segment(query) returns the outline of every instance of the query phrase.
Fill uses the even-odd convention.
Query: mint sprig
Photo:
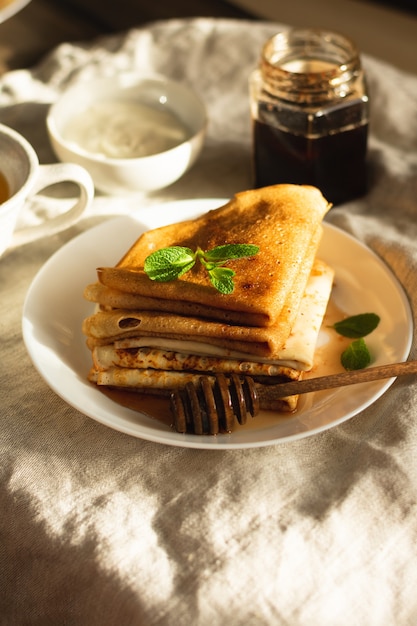
[[[346,337],[355,339],[343,352],[341,356],[341,363],[346,370],[351,371],[366,368],[371,362],[371,355],[364,339],[363,338],[372,332],[378,325],[380,321],[380,317],[374,313],[365,313],[351,316],[332,325],[338,334]]]
[[[221,294],[229,294],[233,292],[234,288],[233,276],[237,273],[232,269],[223,267],[228,261],[251,257],[258,253],[260,247],[250,244],[226,244],[204,251],[199,246],[196,251],[186,247],[174,246],[160,249],[152,253],[145,259],[144,270],[150,279],[159,282],[167,282],[177,279],[190,270],[198,260],[207,271],[211,283]]]

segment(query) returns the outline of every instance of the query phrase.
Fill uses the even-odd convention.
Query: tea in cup
[[[57,232],[74,224],[81,216],[90,204],[94,196],[94,185],[90,175],[84,168],[76,164],[66,163],[40,164],[35,151],[29,142],[17,132],[7,126],[0,124],[0,256],[10,247],[14,247]],[[28,200],[47,187],[62,182],[73,182],[79,187],[79,198],[66,211],[35,225],[17,228],[19,214]]]

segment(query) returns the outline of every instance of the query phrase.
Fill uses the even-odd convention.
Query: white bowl
[[[207,118],[205,105],[189,87],[162,77],[142,78],[132,74],[122,74],[87,82],[78,83],[67,89],[50,109],[47,118],[47,127],[50,141],[56,155],[61,161],[78,163],[89,171],[97,189],[110,194],[125,194],[151,191],[163,188],[178,180],[194,163],[202,148],[206,132]]]

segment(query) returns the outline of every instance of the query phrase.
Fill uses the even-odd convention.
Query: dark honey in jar
[[[278,34],[267,42],[263,49],[259,68],[253,72],[250,81],[253,136],[254,184],[259,187],[280,183],[310,184],[319,188],[327,199],[336,205],[365,194],[367,185],[366,161],[369,114],[369,101],[364,74],[356,47],[350,40],[340,34],[319,30],[292,29]]]

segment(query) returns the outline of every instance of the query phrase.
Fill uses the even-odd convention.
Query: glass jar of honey
[[[353,42],[342,34],[321,30],[292,29],[279,33],[266,42],[262,50],[260,65],[250,76],[250,96],[253,133],[254,185],[260,187],[280,183],[309,184],[318,187],[329,202],[339,204],[364,194],[367,186],[366,162],[369,115],[369,101],[365,77],[359,54]]]

